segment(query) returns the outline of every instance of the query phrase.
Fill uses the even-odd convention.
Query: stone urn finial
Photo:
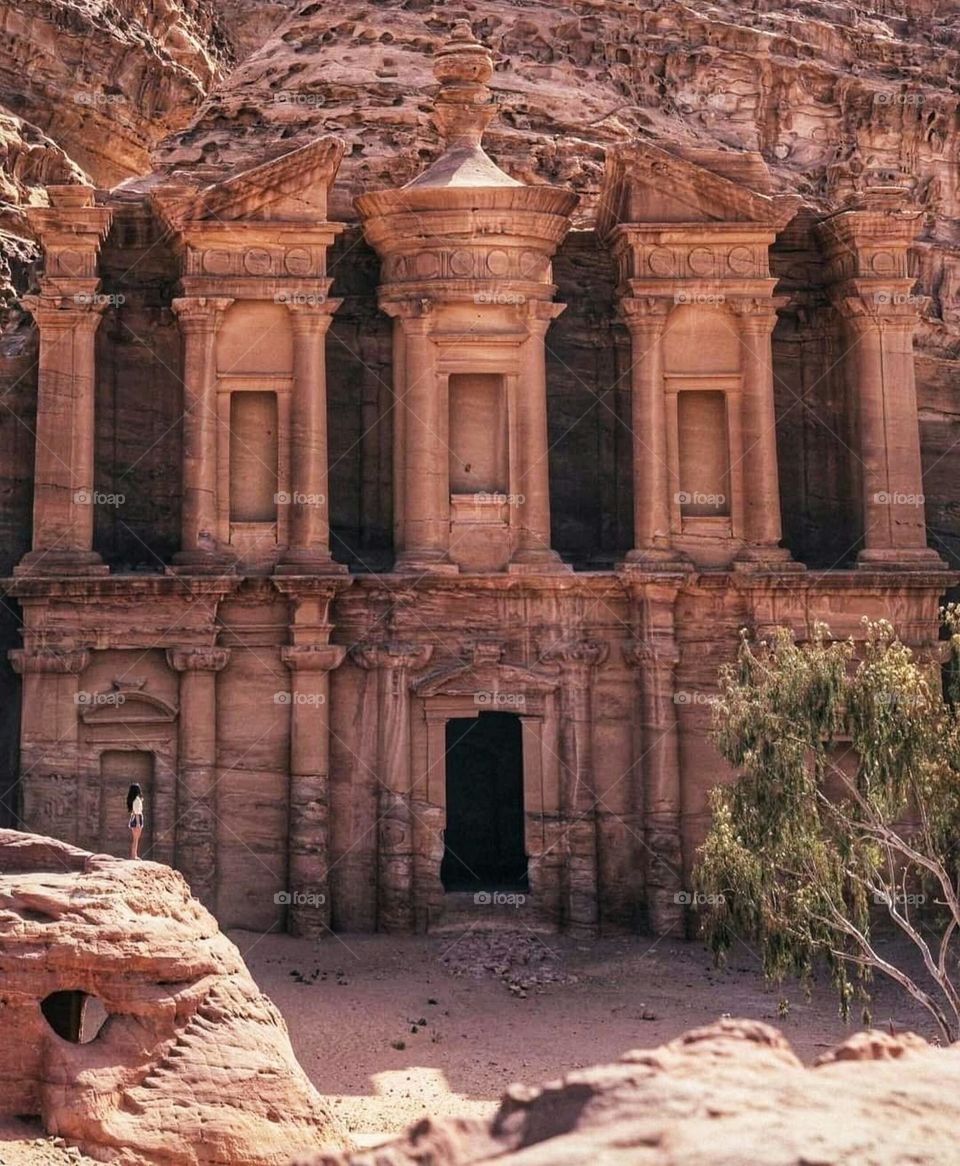
[[[489,50],[474,37],[470,24],[465,20],[456,22],[449,40],[435,52],[434,73],[440,85],[435,104],[434,120],[447,148],[480,146],[484,131],[495,113],[487,83],[493,75],[493,59]]]

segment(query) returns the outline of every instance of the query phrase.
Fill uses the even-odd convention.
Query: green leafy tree
[[[788,630],[778,629],[770,640],[754,646],[744,634],[736,663],[722,669],[713,736],[720,753],[740,773],[737,782],[712,791],[712,826],[698,856],[697,883],[705,907],[702,922],[709,945],[721,960],[738,936],[758,943],[766,976],[779,981],[794,975],[809,986],[817,960],[826,959],[845,1017],[854,998],[869,1001],[869,982],[877,971],[893,979],[931,1014],[946,1042],[960,1039],[960,983],[956,939],[960,923],[960,719],[956,678],[960,647],[960,611],[953,606],[944,612],[949,651],[944,684],[939,662],[918,661],[886,622],[867,622],[863,644],[832,640],[826,626],[818,626],[811,641],[797,644]],[[904,957],[902,945],[877,943],[877,925],[884,917],[909,940],[918,958]]]

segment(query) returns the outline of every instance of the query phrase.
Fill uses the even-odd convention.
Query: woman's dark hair
[[[141,786],[136,783],[130,785],[127,796],[127,806],[128,812],[132,812],[134,800],[138,797],[142,797],[142,793]]]

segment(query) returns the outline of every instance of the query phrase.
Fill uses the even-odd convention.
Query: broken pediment
[[[759,155],[683,147],[672,152],[646,142],[635,141],[608,151],[597,226],[602,238],[621,225],[701,224],[758,224],[780,231],[794,216],[801,201],[793,196],[766,193],[770,184],[765,164]]]
[[[142,691],[143,682],[115,681],[110,688],[96,692],[78,693],[78,702],[82,705],[81,719],[87,726],[170,723],[177,718],[177,708],[161,698]]]
[[[205,222],[218,223],[270,221],[315,223],[326,221],[329,190],[336,176],[344,151],[344,144],[338,137],[324,136],[306,145],[198,191],[191,187],[169,184],[155,189],[150,197],[160,216],[171,229],[178,231],[189,225],[197,225]]]
[[[468,663],[444,667],[426,675],[414,685],[414,692],[420,697],[447,696],[474,696],[478,694],[488,694],[492,696],[531,693],[545,694],[556,690],[559,685],[559,670],[552,668],[532,669],[501,663],[499,645],[482,643],[475,646],[473,660]]]

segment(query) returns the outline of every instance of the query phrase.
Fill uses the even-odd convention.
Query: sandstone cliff
[[[0,1116],[39,1116],[46,1130],[103,1162],[240,1166],[283,1162],[293,1146],[344,1145],[342,1135],[294,1058],[283,1018],[252,980],[236,948],[219,932],[215,919],[191,896],[182,876],[163,865],[92,855],[55,840],[0,830],[0,1087]]]

